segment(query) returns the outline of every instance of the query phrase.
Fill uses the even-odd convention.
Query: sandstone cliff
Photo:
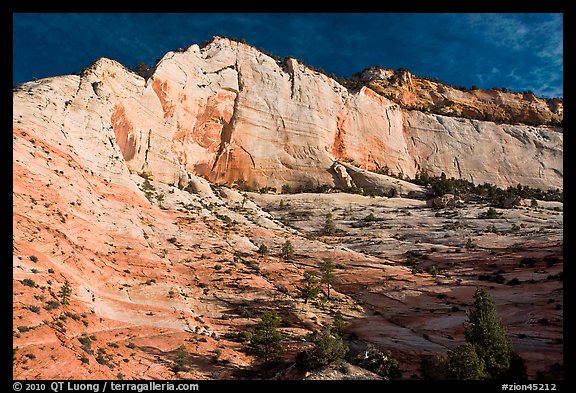
[[[395,71],[378,67],[371,67],[355,75],[353,79],[362,82],[377,92],[400,104],[402,107],[449,116],[454,116],[505,123],[522,123],[532,125],[561,125],[563,120],[563,100],[559,98],[547,99],[537,97],[531,92],[512,92],[506,89],[493,88],[489,90],[481,90],[475,87],[470,88],[450,86],[435,80],[413,76],[408,70],[400,69]]]
[[[86,167],[111,177],[124,172],[144,174],[164,183],[185,187],[198,176],[215,183],[242,184],[256,188],[263,187],[341,185],[332,167],[335,161],[346,162],[368,171],[388,167],[391,172],[413,177],[420,170],[466,179],[478,183],[488,182],[503,186],[521,184],[543,188],[563,188],[563,135],[560,127],[497,123],[460,117],[431,114],[404,108],[411,102],[406,94],[399,94],[396,103],[367,87],[350,91],[326,75],[311,70],[294,59],[278,61],[245,44],[217,37],[202,48],[195,44],[185,50],[167,53],[158,63],[147,81],[113,60],[101,59],[77,76],[62,76],[23,84],[14,94],[14,127],[37,127],[47,139],[71,146]],[[470,116],[467,110],[448,114]],[[508,97],[506,108],[512,107],[513,97]]]
[[[334,311],[340,311],[348,321],[358,350],[369,344],[392,350],[406,379],[418,372],[422,356],[445,352],[462,342],[466,306],[477,286],[490,286],[519,353],[527,359],[531,379],[541,370],[557,370],[562,359],[563,315],[562,203],[538,201],[538,207],[510,209],[502,220],[487,221],[476,219],[487,207],[472,204],[461,209],[458,217],[430,210],[422,200],[363,196],[345,193],[278,195],[271,193],[242,193],[207,181],[273,186],[340,183],[377,188],[394,187],[404,195],[421,187],[366,170],[385,167],[411,175],[421,168],[503,185],[521,183],[545,187],[562,187],[562,129],[492,123],[407,110],[366,87],[354,92],[292,60],[282,64],[248,46],[217,38],[208,46],[165,55],[147,81],[112,60],[102,59],[79,74],[28,82],[13,91],[13,373],[16,379],[218,379],[253,378],[254,358],[243,351],[242,334],[253,327],[262,309],[278,309],[283,319],[288,362],[307,347],[303,335],[332,323]],[[330,304],[319,298],[306,303],[297,294],[305,270],[317,269],[324,258],[331,258],[336,266]],[[369,378],[348,366],[308,375],[312,378]],[[190,351],[189,371],[173,370],[182,344]],[[295,248],[294,260],[285,261],[279,252],[288,239]],[[322,231],[327,213],[333,214],[336,231],[327,234]],[[67,305],[59,293],[67,280],[73,290]],[[479,279],[496,276],[517,284],[507,285]],[[462,252],[467,238],[472,238],[479,248]],[[264,243],[270,253],[257,252]]]

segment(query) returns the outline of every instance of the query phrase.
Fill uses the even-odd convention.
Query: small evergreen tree
[[[334,279],[334,275],[333,273],[335,266],[330,258],[324,258],[324,262],[320,265],[321,277],[321,283],[326,284],[327,286],[327,298],[330,299],[330,286]]]
[[[188,366],[189,354],[185,346],[184,345],[180,345],[177,350],[176,358],[175,363],[173,369],[175,372],[186,371],[188,370]]]
[[[440,178],[436,181],[433,183],[432,188],[436,196],[441,196],[451,191],[451,186],[450,182],[447,178],[446,174],[442,171]]]
[[[257,251],[259,254],[264,255],[268,254],[269,250],[267,246],[263,243],[261,243]]]
[[[319,282],[315,273],[311,271],[306,271],[301,281],[303,285],[298,288],[301,297],[305,300],[305,304],[307,304],[309,300],[313,299],[319,295],[320,289],[318,286]]]
[[[333,331],[339,335],[343,334],[345,330],[347,325],[340,311],[336,311],[332,324],[332,327]]]
[[[294,249],[290,241],[288,239],[282,246],[280,255],[282,259],[286,260],[290,260],[293,258],[294,254]]]
[[[495,219],[499,218],[502,214],[492,207],[491,207],[485,212],[480,213],[479,217],[485,219]]]
[[[268,365],[270,361],[274,360],[285,351],[285,350],[281,342],[284,338],[277,328],[280,323],[280,319],[276,311],[272,310],[264,312],[261,316],[260,320],[255,326],[250,338],[248,345],[248,351],[259,359],[263,361],[265,365]]]
[[[346,355],[349,349],[347,345],[338,334],[334,333],[330,327],[324,327],[320,332],[316,331],[309,335],[308,338],[314,345],[312,349],[298,353],[296,360],[296,366],[302,370],[310,370],[325,366],[339,359],[343,359]]]
[[[335,233],[336,229],[333,219],[333,216],[331,212],[327,212],[325,222],[323,230],[325,234],[331,234]]]
[[[475,243],[473,242],[471,238],[468,238],[468,239],[465,245],[466,249],[473,249],[477,247]]]
[[[465,331],[466,342],[472,345],[479,358],[484,362],[485,370],[489,379],[498,379],[504,377],[509,369],[511,357],[513,352],[511,343],[504,328],[503,327],[497,314],[495,303],[484,288],[478,288],[474,294],[475,301],[473,307],[468,313],[468,319]]]
[[[62,305],[68,305],[70,300],[70,297],[72,293],[72,289],[67,279],[64,284],[59,291],[58,294],[61,300],[60,300]]]
[[[140,60],[137,64],[136,69],[136,73],[140,76],[146,78],[149,76],[150,70],[150,66],[148,66],[145,62],[141,61]]]
[[[485,378],[484,369],[484,363],[478,356],[473,346],[468,343],[464,343],[448,353],[449,370],[450,372],[451,378],[459,380],[479,380]]]
[[[473,307],[468,312],[468,318],[465,329],[466,343],[459,346],[446,356],[438,354],[435,357],[423,360],[422,365],[423,374],[425,379],[500,379],[527,380],[526,365],[521,356],[513,351],[512,345],[503,326],[499,320],[494,302],[485,289],[479,287],[474,294],[475,301]]]

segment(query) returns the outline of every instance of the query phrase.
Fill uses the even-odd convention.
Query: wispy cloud
[[[514,50],[519,50],[530,46],[530,30],[526,24],[511,16],[504,14],[470,14],[465,16],[464,21],[466,21],[469,27],[479,40],[483,40],[495,46],[508,48]]]
[[[549,96],[563,96],[563,16],[559,14],[473,14],[466,16],[463,20],[464,24],[463,28],[469,29],[469,33],[475,35],[479,45],[485,45],[487,49],[492,50],[493,58],[493,62],[503,61],[504,67],[500,67],[504,74],[502,80],[518,90],[531,90],[538,94]],[[487,81],[491,78],[486,71],[482,76],[483,80]]]
[[[351,14],[36,14],[14,15],[14,83],[33,78],[75,72],[101,56],[110,57],[132,67],[140,60],[152,62],[168,51],[203,41],[215,35],[244,38],[256,46],[278,55],[298,57],[310,64],[341,76],[349,76],[369,66],[378,65],[390,68],[406,67],[421,76],[438,77],[450,84],[490,88],[496,86],[519,90],[547,91],[562,94],[563,41],[562,14]]]

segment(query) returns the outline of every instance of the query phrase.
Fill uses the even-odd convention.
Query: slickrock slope
[[[351,318],[348,330],[351,350],[364,350],[367,343],[389,350],[400,360],[403,378],[421,374],[420,365],[422,358],[454,348],[463,342],[466,313],[473,301],[473,293],[478,286],[486,288],[495,300],[498,312],[515,348],[527,362],[528,372],[532,379],[540,372],[549,379],[554,369],[556,379],[561,378],[563,358],[563,229],[562,203],[540,201],[538,207],[499,210],[502,215],[497,219],[478,219],[479,215],[489,208],[484,205],[468,205],[462,208],[443,210],[425,208],[424,201],[400,198],[367,197],[347,194],[311,194],[279,195],[250,193],[255,202],[306,237],[318,236],[323,242],[335,248],[334,258],[337,264],[335,288],[353,298],[364,310],[363,318]],[[332,235],[323,235],[319,229],[323,227],[327,211],[333,215],[335,230]],[[342,254],[336,251],[341,247],[353,252]],[[313,253],[319,260],[323,253]],[[469,238],[473,246],[466,247]]]
[[[293,340],[286,346],[292,354],[300,344],[294,338],[327,322],[329,310],[310,304],[295,311],[296,302],[277,288],[288,287],[294,292],[306,265],[283,264],[277,256],[280,245],[289,238],[298,246],[301,240],[234,190],[221,189],[214,195],[210,187],[194,194],[131,174],[121,164],[108,177],[91,170],[91,157],[81,157],[67,140],[58,143],[33,124],[22,121],[14,131],[13,240],[14,376],[20,379],[104,379],[239,378],[252,361],[243,351],[239,334],[249,328],[264,307],[272,307],[287,315],[281,329]],[[190,354],[189,372],[173,372],[179,345],[184,345]],[[94,147],[114,161],[115,148],[109,142],[93,141]],[[342,308],[348,315],[360,315],[352,300],[343,294]],[[59,293],[67,280],[72,290],[69,305],[63,304]],[[257,243],[266,243],[273,252],[268,257],[255,253]],[[309,247],[329,255],[331,251],[323,243],[307,242]],[[321,261],[309,259],[309,266],[317,265]]]
[[[487,222],[478,222],[479,206],[465,207],[459,218],[438,216],[421,200],[341,194],[242,194],[228,186],[234,183],[256,187],[339,185],[348,182],[381,190],[395,186],[403,195],[422,187],[366,171],[378,167],[412,176],[420,168],[484,182],[562,188],[562,133],[558,128],[499,124],[408,111],[366,87],[355,93],[290,59],[284,65],[246,45],[219,38],[201,49],[197,46],[165,55],[147,81],[115,62],[103,58],[77,76],[63,76],[26,83],[13,91],[13,374],[20,379],[261,378],[261,374],[250,370],[255,359],[244,352],[242,333],[251,328],[264,308],[280,312],[287,351],[278,373],[305,347],[304,334],[330,323],[337,310],[347,319],[357,351],[373,344],[392,351],[406,378],[417,372],[421,356],[454,348],[462,339],[461,323],[475,285],[491,286],[506,326],[510,326],[521,355],[527,358],[531,377],[562,362],[562,204],[516,210],[496,224],[501,234],[484,234]],[[330,302],[317,299],[305,304],[297,293],[304,271],[317,268],[324,258],[332,258],[338,268]],[[422,264],[436,263],[443,275],[433,275],[406,265],[404,253],[412,249],[429,250],[433,256]],[[519,286],[480,281],[477,274],[493,274],[501,266],[507,279],[520,278]],[[180,345],[189,351],[188,371],[174,371]],[[333,212],[337,231],[329,236],[320,231],[327,212]],[[295,248],[293,261],[280,258],[280,247],[289,239]],[[473,236],[480,250],[460,254],[466,236]],[[68,305],[59,293],[67,280],[72,291]],[[523,251],[536,261],[528,267],[518,263]],[[375,222],[362,222],[370,210],[377,216]],[[316,376],[331,378],[338,374],[327,369]],[[271,250],[266,256],[256,251],[262,243]]]

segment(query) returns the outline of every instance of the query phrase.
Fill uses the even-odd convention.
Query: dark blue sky
[[[552,97],[563,95],[563,14],[382,14],[345,13],[341,14],[164,14],[13,14],[13,84],[37,78],[76,73],[102,56],[114,59],[132,68],[141,60],[151,65],[166,52],[206,40],[216,35],[246,39],[248,43],[280,56],[291,56],[345,78],[372,65],[395,69],[403,66],[418,76],[437,77],[448,84],[468,86],[476,85],[481,88],[506,87],[515,91],[533,90],[537,95]]]

